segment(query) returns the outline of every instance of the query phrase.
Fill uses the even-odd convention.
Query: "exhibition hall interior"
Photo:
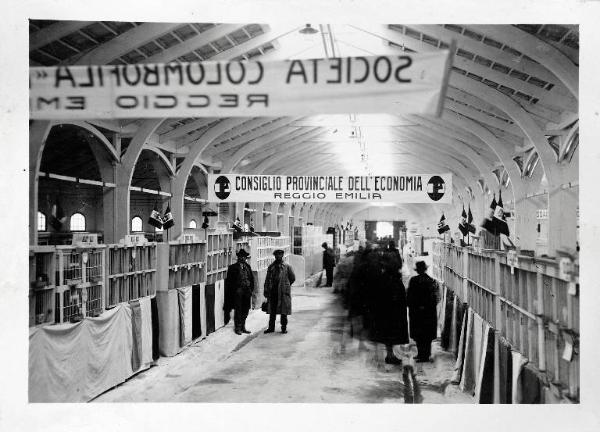
[[[28,402],[225,402],[491,404],[576,404],[580,403],[579,166],[579,25],[573,24],[372,24],[74,21],[29,19],[29,282]]]

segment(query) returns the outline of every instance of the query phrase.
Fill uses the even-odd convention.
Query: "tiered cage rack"
[[[156,243],[149,243],[142,245],[129,245],[117,244],[107,245],[108,266],[107,273],[107,284],[106,307],[114,307],[120,303],[147,296],[153,296],[156,291],[156,278],[157,260]]]
[[[225,279],[228,266],[232,264],[234,252],[233,239],[233,234],[230,232],[214,232],[212,233],[207,233],[207,261],[206,272],[207,284],[212,284],[220,280],[224,280]]]

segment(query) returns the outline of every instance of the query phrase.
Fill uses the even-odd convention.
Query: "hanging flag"
[[[250,220],[250,232],[254,232],[255,231],[254,224],[252,218]]]
[[[509,228],[504,216],[503,204],[501,195],[501,191],[499,191],[499,199],[497,203],[496,207],[494,211],[493,222],[497,235],[502,234],[509,236]]]
[[[162,219],[163,223],[163,228],[168,230],[169,229],[174,226],[174,221],[170,208],[169,204]]]
[[[53,230],[59,231],[66,220],[66,217],[62,208],[59,201],[57,196],[55,203],[52,207],[51,212],[51,216],[49,221],[50,225],[55,229]]]
[[[468,233],[467,219],[467,215],[463,205],[462,213],[461,214],[461,218],[458,227],[464,238]]]
[[[240,217],[237,217],[235,223],[233,224],[233,228],[234,228],[236,232],[243,232],[243,227],[239,218]]]
[[[162,218],[157,208],[157,204],[155,203],[154,207],[148,220],[148,222],[150,225],[160,229],[162,228],[163,224]]]
[[[444,213],[442,215],[439,222],[437,226],[439,235],[440,234],[442,234],[450,229],[446,222]]]
[[[467,223],[468,231],[474,234],[476,233],[476,228],[473,224],[473,216],[470,207],[470,203],[469,205],[468,212],[468,216]]]
[[[490,233],[497,236],[496,229],[494,222],[494,212],[497,205],[497,203],[495,197],[495,192],[493,198],[493,199],[490,205],[490,206],[488,214],[484,219],[481,225],[482,227]]]
[[[202,226],[203,229],[207,229],[209,226],[209,219],[207,215],[204,215],[204,218]]]

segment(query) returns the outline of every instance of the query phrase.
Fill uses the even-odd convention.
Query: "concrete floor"
[[[267,321],[267,315],[258,310],[251,312],[246,324],[252,334],[240,336],[233,332],[232,323],[190,346],[177,356],[169,358],[160,358],[152,368],[138,374],[123,384],[96,398],[94,402],[255,402],[269,403],[284,402],[307,403],[404,403],[406,387],[403,381],[402,366],[384,364],[385,348],[371,343],[361,343],[349,335],[349,325],[339,299],[330,288],[314,288],[314,278],[307,281],[307,288],[293,288],[293,315],[289,316],[288,334],[281,334],[278,322],[276,333],[263,334]],[[473,398],[459,391],[450,382],[454,362],[451,355],[440,351],[435,342],[433,350],[434,363],[415,364],[418,391],[414,403],[474,403]],[[410,403],[410,391],[407,396]]]

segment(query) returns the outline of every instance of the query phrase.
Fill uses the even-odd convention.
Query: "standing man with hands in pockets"
[[[271,333],[275,331],[276,314],[280,314],[281,333],[287,333],[287,316],[291,314],[292,310],[291,299],[291,286],[295,280],[295,275],[291,266],[283,261],[284,251],[280,249],[276,249],[273,253],[275,260],[268,268],[264,286],[264,295],[267,299],[268,303],[267,313],[269,314],[269,322],[267,330],[263,333]]]
[[[247,262],[249,255],[245,250],[242,249],[237,252],[237,262],[228,267],[227,274],[225,281],[225,301],[224,308],[226,317],[229,317],[231,309],[234,309],[234,332],[239,335],[243,333],[252,333],[246,329],[245,323],[249,312],[252,294],[254,287],[254,279],[251,267]]]

